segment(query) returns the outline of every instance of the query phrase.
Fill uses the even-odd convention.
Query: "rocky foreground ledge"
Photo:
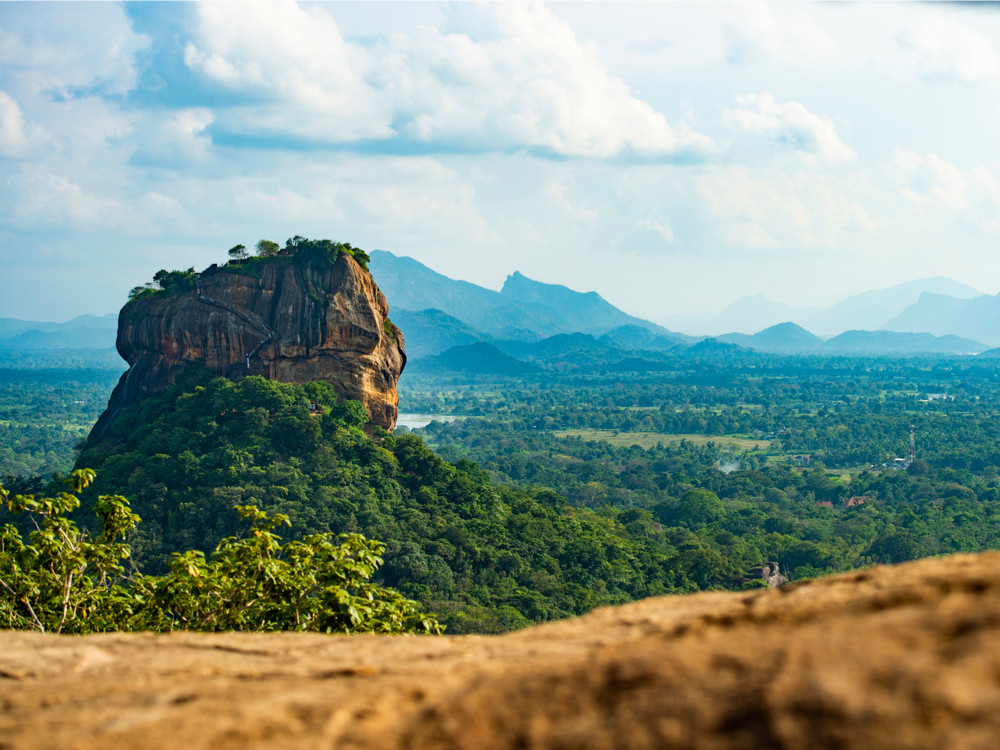
[[[0,631],[0,748],[548,748],[852,748],[997,748],[1000,741],[1000,553],[923,560],[898,567],[881,567],[775,591],[704,594],[653,599],[499,637],[329,637],[309,634],[125,635],[66,637]]]

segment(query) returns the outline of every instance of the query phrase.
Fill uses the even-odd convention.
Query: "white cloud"
[[[22,156],[28,149],[29,142],[26,134],[23,113],[17,102],[4,91],[0,91],[0,155],[8,157]]]
[[[304,8],[294,3],[199,3],[194,40],[186,45],[183,57],[187,66],[222,87],[254,95],[252,106],[237,109],[238,118],[230,117],[225,122],[230,131],[281,133],[320,140],[347,141],[391,136],[391,114],[379,100],[378,92],[364,80],[372,63],[364,49],[344,41],[334,20],[319,6]]]
[[[546,190],[547,196],[569,216],[580,220],[591,221],[599,217],[596,211],[574,204],[567,195],[567,191],[574,187],[567,175],[559,174],[550,181]]]
[[[894,161],[903,182],[902,192],[904,196],[917,206],[925,210],[944,209],[954,212],[961,211],[969,206],[969,201],[966,195],[967,180],[960,170],[936,154],[930,154],[923,156],[911,151],[902,149],[897,152]]]
[[[965,172],[936,154],[921,155],[907,150],[899,150],[896,154],[894,164],[902,193],[911,204],[920,210],[920,216],[926,221],[954,220],[990,235],[1000,235],[1000,221],[996,218],[1000,212],[1000,182],[990,167],[985,165],[976,166]]]
[[[146,117],[135,127],[135,140],[137,144],[134,160],[139,163],[148,164],[179,170],[207,161],[211,156],[211,137],[205,132],[215,119],[215,115],[206,108],[181,109],[167,116],[160,113]]]
[[[667,243],[671,245],[677,244],[677,239],[674,230],[667,221],[660,219],[653,219],[645,218],[638,223],[640,228],[652,230],[662,238]]]
[[[592,48],[579,42],[569,25],[540,5],[496,4],[479,7],[478,25],[488,24],[492,30],[485,41],[475,41],[464,33],[443,33],[427,28],[411,40],[396,38],[390,48],[399,53],[388,57],[395,65],[388,71],[398,87],[400,100],[411,104],[401,108],[411,136],[419,140],[460,140],[484,147],[494,143],[506,148],[529,147],[569,156],[610,157],[631,152],[646,156],[667,156],[687,152],[703,155],[713,149],[712,141],[682,125],[672,127],[663,115],[632,95],[626,83],[608,73]]]
[[[967,26],[952,15],[933,12],[924,15],[916,22],[897,33],[896,40],[904,47],[915,53],[919,69],[924,78],[975,82],[1000,79],[1000,55],[989,38]]]
[[[602,65],[593,47],[579,42],[570,26],[541,5],[499,4],[449,6],[447,31],[423,26],[412,34],[397,34],[369,49],[344,40],[326,6],[218,4],[201,4],[196,38],[184,51],[188,66],[216,84],[257,97],[252,107],[240,108],[222,123],[232,130],[254,133],[284,133],[331,143],[399,138],[412,142],[462,150],[536,150],[562,156],[606,158],[631,154],[655,158],[703,158],[715,151],[713,141],[682,123],[673,126]]]
[[[834,123],[830,117],[812,113],[802,104],[795,102],[778,103],[770,92],[737,96],[737,100],[744,107],[732,110],[726,109],[724,115],[726,125],[767,136],[776,145],[796,151],[811,159],[817,159],[828,162],[846,162],[856,158],[855,152],[841,140]]]
[[[792,3],[773,5],[758,3],[742,3],[724,6],[726,16],[723,21],[726,39],[726,59],[733,64],[755,63],[776,61],[798,65],[811,62],[831,63],[839,61],[842,55],[840,46],[817,22],[816,4],[804,7]]]
[[[980,200],[984,207],[984,211],[979,215],[978,220],[979,227],[992,235],[1000,235],[1000,192],[1000,180],[986,166],[979,166],[970,171],[969,179],[970,191]]]
[[[29,78],[30,84],[36,91],[53,90],[65,95],[73,95],[76,89],[99,89],[104,93],[123,94],[133,89],[137,79],[136,55],[150,44],[148,38],[133,31],[120,4],[114,3],[67,3],[48,13],[31,13],[10,4],[10,12],[4,13],[0,27],[0,69]]]
[[[15,185],[7,184],[16,188],[17,200],[10,203],[10,212],[5,219],[15,226],[35,226],[58,227],[81,231],[90,231],[121,228],[134,222],[136,217],[125,210],[122,202],[114,198],[88,191],[77,182],[62,175],[33,170],[22,170],[17,177]]]
[[[708,172],[695,180],[695,190],[717,223],[723,238],[737,248],[761,249],[770,248],[796,249],[846,247],[852,243],[852,236],[875,229],[877,225],[859,199],[865,192],[863,186],[822,175],[807,173],[789,173],[734,166]]]

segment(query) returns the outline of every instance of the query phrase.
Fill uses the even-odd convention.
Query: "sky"
[[[793,305],[830,304],[850,294],[932,276],[947,276],[994,295],[1000,287],[1000,4],[874,3],[272,3],[0,3],[0,317],[56,321],[115,312],[157,270],[223,263],[231,246],[300,235],[410,256],[444,274],[498,290],[510,273],[598,293],[625,311],[659,323],[678,313],[716,312],[747,294]]]

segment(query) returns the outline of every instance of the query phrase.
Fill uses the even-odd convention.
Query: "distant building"
[[[826,507],[833,508],[834,506],[832,502],[830,501],[819,501],[815,504],[820,507]]]
[[[865,504],[871,500],[870,496],[852,496],[844,500],[844,507],[857,507]]]

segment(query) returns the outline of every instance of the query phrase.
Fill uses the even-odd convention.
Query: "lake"
[[[425,427],[433,421],[446,422],[452,422],[459,418],[452,415],[403,414],[405,413],[400,413],[397,418],[396,427],[404,426],[412,430]]]

